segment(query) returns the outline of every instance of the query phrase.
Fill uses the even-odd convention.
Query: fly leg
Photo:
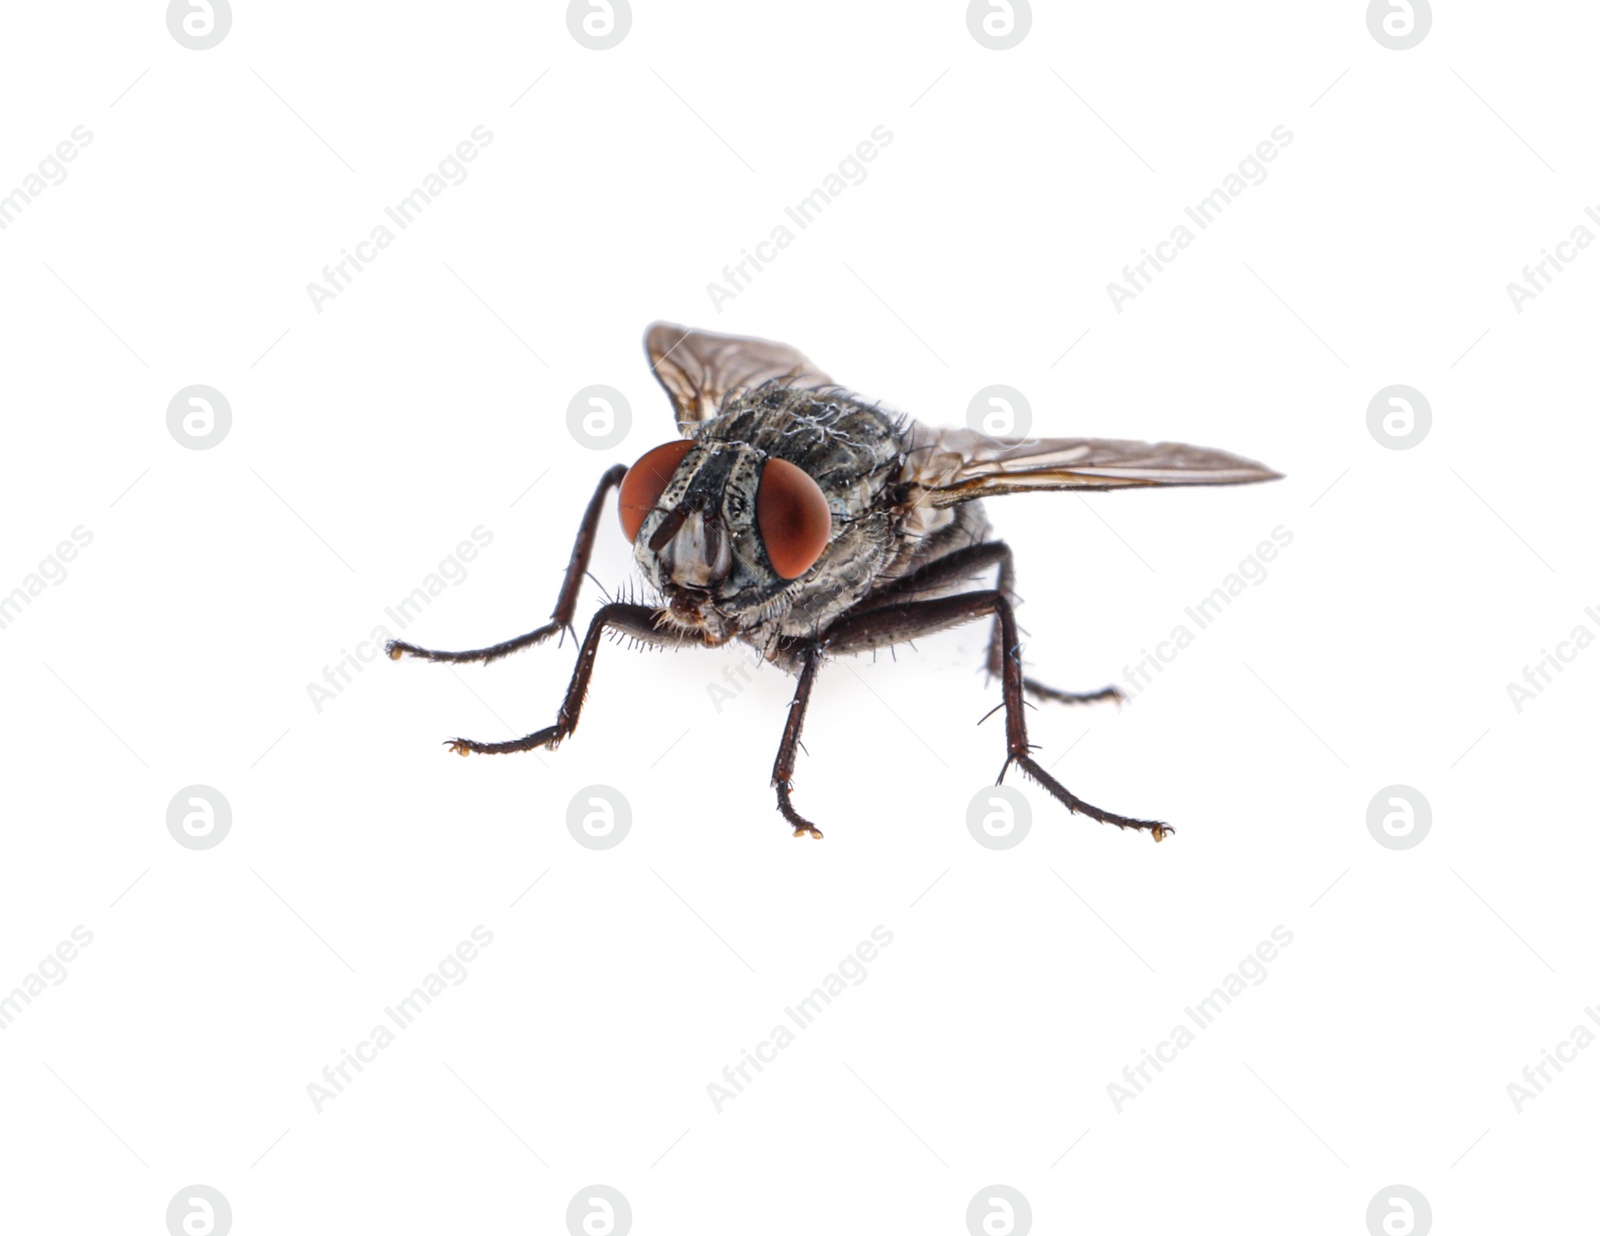
[[[998,566],[997,589],[1015,606],[1013,552],[1004,541],[990,541],[955,550],[898,579],[866,598],[857,609],[875,608],[890,601],[933,595],[992,566]],[[1023,680],[1024,690],[1038,698],[1073,704],[1114,700],[1120,703],[1125,698],[1123,692],[1114,685],[1093,692],[1077,693],[1062,691],[1025,676]],[[1000,676],[1008,648],[998,616],[993,624],[986,665],[990,677]]]
[[[692,637],[656,627],[657,611],[647,606],[624,603],[611,603],[597,611],[582,642],[575,670],[554,724],[518,739],[493,743],[457,738],[447,742],[451,750],[463,756],[473,753],[506,753],[543,748],[552,749],[575,730],[591,677],[601,638],[608,628],[647,642],[665,646],[693,641]]]
[[[528,633],[488,647],[467,651],[438,651],[425,649],[400,641],[390,641],[385,648],[393,660],[407,654],[432,661],[457,663],[470,662],[489,663],[509,654],[537,644],[564,629],[570,629],[582,580],[588,565],[608,490],[621,483],[628,469],[618,464],[604,474],[584,513],[555,608],[548,623]]]
[[[794,697],[791,703],[772,776],[772,783],[777,790],[778,809],[793,827],[795,837],[809,836],[819,840],[823,838],[822,832],[794,809],[791,802],[792,781],[803,724],[811,692],[822,658],[820,646],[813,644],[801,653],[801,670]]]
[[[1096,691],[1083,693],[1067,692],[1045,685],[1030,677],[1023,677],[1023,687],[1037,698],[1070,704],[1089,703],[1111,700],[1121,704],[1126,696],[1116,685],[1109,685]],[[993,623],[987,665],[989,676],[1003,675],[1003,667],[1009,657],[1021,658],[1015,634],[1006,635],[999,615]],[[1000,542],[1003,552],[999,559],[997,589],[1014,608],[1017,601],[1014,584],[1014,563],[1011,549]]]
[[[1097,808],[1072,794],[1033,758],[1027,736],[1024,709],[1025,685],[1012,603],[1001,589],[962,593],[942,598],[893,602],[852,613],[835,623],[823,636],[823,649],[828,652],[859,652],[893,644],[992,615],[1000,629],[1003,649],[1000,669],[1006,725],[1007,755],[998,784],[1013,763],[1072,811],[1107,824],[1150,831],[1157,842],[1173,830],[1163,823],[1122,816]]]

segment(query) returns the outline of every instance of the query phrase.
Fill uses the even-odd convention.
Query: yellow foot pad
[[[1159,843],[1172,833],[1174,830],[1169,827],[1159,825],[1151,830],[1154,841]]]
[[[471,754],[471,749],[467,742],[460,740],[455,740],[448,744],[449,750],[461,756],[465,757]]]
[[[818,840],[823,840],[823,833],[818,829],[814,827],[796,827],[793,833],[794,838],[799,838],[808,836],[813,839]]]

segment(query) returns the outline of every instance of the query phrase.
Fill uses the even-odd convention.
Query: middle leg
[[[1015,607],[1013,552],[1005,542],[996,540],[957,549],[894,581],[865,600],[857,610],[874,609],[891,602],[933,595],[955,583],[968,579],[991,566],[998,566],[997,589]],[[1072,704],[1111,700],[1121,703],[1126,696],[1115,684],[1090,692],[1065,692],[1024,675],[1024,690],[1038,698]],[[997,616],[993,623],[986,665],[991,678],[1002,676],[1005,658],[1016,646],[1006,644],[1002,622]]]
[[[851,613],[824,633],[823,648],[830,652],[859,652],[888,645],[992,615],[1000,626],[1005,654],[1000,668],[1006,724],[1008,758],[1000,773],[1001,780],[1013,763],[1072,811],[1118,827],[1148,830],[1158,842],[1173,830],[1161,822],[1122,816],[1091,805],[1070,792],[1034,759],[1027,737],[1024,709],[1024,685],[1015,620],[1010,599],[997,589],[963,593],[941,598],[895,602]]]

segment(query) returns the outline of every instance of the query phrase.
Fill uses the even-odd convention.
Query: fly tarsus
[[[1119,708],[1126,698],[1125,694],[1118,686],[1110,685],[1096,691],[1079,693],[1062,691],[1043,684],[1032,678],[1024,678],[1023,685],[1026,692],[1040,699],[1070,704],[1086,704],[1108,701],[1115,702]]]
[[[444,651],[425,649],[402,641],[390,640],[385,648],[392,661],[407,655],[430,661],[449,663],[490,663],[514,652],[539,644],[562,630],[565,624],[554,620],[528,633],[486,648],[464,651]]]
[[[489,754],[514,753],[542,748],[553,749],[565,735],[559,726],[550,726],[518,739],[492,743],[460,738],[447,740],[446,745],[450,751],[464,757],[472,753]]]
[[[1079,798],[1068,790],[1025,752],[1011,753],[999,776],[1001,781],[1012,763],[1017,764],[1026,775],[1038,783],[1072,812],[1085,815],[1101,823],[1112,824],[1124,829],[1147,830],[1158,843],[1175,831],[1171,826],[1161,822],[1131,818],[1103,810]]]
[[[824,836],[823,832],[795,810],[791,802],[792,782],[783,781],[776,784],[778,800],[778,809],[792,826],[794,838],[809,837],[816,840],[822,840]]]

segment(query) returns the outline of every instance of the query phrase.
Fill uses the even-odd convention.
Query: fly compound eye
[[[645,519],[656,506],[678,467],[694,445],[693,441],[685,439],[661,445],[647,452],[626,473],[619,491],[619,514],[622,527],[630,542],[635,540]]]
[[[773,458],[764,464],[756,499],[757,524],[773,569],[782,579],[791,580],[804,574],[816,561],[827,545],[831,530],[831,512],[824,494],[814,479],[802,469],[787,461]]]

